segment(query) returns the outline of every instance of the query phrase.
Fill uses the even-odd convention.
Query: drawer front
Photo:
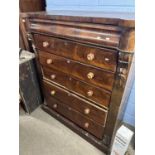
[[[109,106],[110,98],[110,93],[102,89],[98,88],[97,88],[86,83],[78,80],[64,73],[54,69],[43,68],[43,73],[46,78],[63,86],[87,98],[89,100],[97,102],[95,103],[101,106],[107,107]]]
[[[100,69],[95,68],[90,66],[85,65],[65,58],[44,52],[39,52],[39,56],[40,62],[43,66],[51,68],[57,69],[63,72],[78,78],[86,82],[93,84],[102,88],[104,88],[111,91],[113,86],[114,78],[114,74],[109,72],[106,72]]]
[[[85,117],[78,112],[67,106],[61,103],[57,100],[54,98],[46,98],[47,106],[57,112],[62,115],[66,118],[73,122],[77,125],[93,135],[99,139],[102,139],[103,137],[104,131],[104,127],[101,126],[97,124],[93,121]]]
[[[68,41],[60,39],[52,38],[54,37],[49,37],[41,35],[35,34],[34,37],[36,45],[37,48],[42,50],[50,52],[54,54],[66,57],[85,63],[89,64],[109,70],[114,72],[116,71],[117,59],[117,53],[115,50],[101,49],[96,48],[79,44],[78,44]]]
[[[120,35],[121,37],[120,32],[116,32],[104,30],[101,30],[99,31],[95,29],[85,29],[67,26],[51,24],[52,25],[46,25],[35,23],[36,24],[31,23],[30,26],[31,31],[34,32],[44,33],[54,35],[59,37],[63,37],[72,39],[73,40],[78,40],[87,43],[99,44],[103,46],[115,47],[119,47]]]
[[[103,109],[96,106],[95,106],[89,102],[71,93],[70,92],[63,89],[52,84],[47,84],[49,83],[44,82],[44,90],[45,96],[49,98],[53,98],[53,97],[64,103],[66,105],[73,109],[74,109],[79,112],[86,117],[93,120],[97,123],[101,124],[103,127],[105,124],[107,113],[107,111]]]

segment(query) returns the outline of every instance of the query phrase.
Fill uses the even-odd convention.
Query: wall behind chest
[[[54,10],[75,10],[92,11],[114,11],[134,12],[134,0],[46,0],[47,8],[46,6],[47,11]]]
[[[131,90],[127,103],[127,107],[126,107],[124,116],[123,121],[126,123],[130,124],[131,126],[135,126],[135,80],[131,88]]]

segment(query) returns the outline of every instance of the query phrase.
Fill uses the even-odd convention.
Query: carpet
[[[22,155],[104,155],[104,153],[99,150],[68,128],[45,112],[39,107],[34,112],[29,115],[24,113],[25,112],[20,112],[19,123],[19,143],[20,141],[19,148],[19,154]]]

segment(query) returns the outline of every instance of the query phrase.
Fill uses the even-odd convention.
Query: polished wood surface
[[[79,28],[75,26],[69,27],[71,26],[57,25],[53,24],[49,25],[40,23],[30,23],[31,31],[36,32],[48,33],[52,35],[55,35],[59,37],[61,36],[66,37],[68,37],[72,39],[76,39],[82,41],[88,42],[92,42],[98,44],[104,45],[112,47],[117,47],[119,46],[120,34],[121,33],[113,32],[109,32],[106,30],[101,30],[99,31],[95,29],[90,28],[92,29]]]
[[[105,12],[97,11],[99,12],[91,11],[92,12],[86,11],[62,11],[58,10],[60,11],[56,11],[44,12],[45,13],[40,12],[33,14],[35,13],[32,13],[28,14],[29,17],[37,19],[43,19],[63,21],[70,21],[86,23],[94,23],[103,24],[119,26],[128,27],[133,27],[135,26],[134,13],[118,12]]]
[[[97,137],[97,138],[102,139],[104,131],[104,127],[101,127],[103,126],[97,124],[93,121],[85,117],[78,112],[73,109],[72,109],[61,102],[60,102],[54,98],[46,98],[48,107],[49,107],[56,111],[62,115],[75,123],[79,126],[86,130]]]
[[[19,48],[24,49],[25,49],[24,39],[22,35],[21,28],[19,26]]]
[[[57,35],[59,37],[71,39],[80,42],[90,43],[97,44],[101,46],[113,48],[120,50],[124,52],[133,52],[134,46],[134,29],[135,23],[134,18],[134,14],[130,13],[112,12],[99,12],[65,11],[52,11],[50,12],[45,12],[29,13],[21,15],[29,19],[29,27],[31,32],[41,33],[53,35]]]
[[[57,56],[53,54],[45,53],[47,52],[41,52],[40,50],[39,55],[39,59],[41,64],[46,67],[50,68],[57,69],[63,72],[71,75],[78,78],[79,79],[83,80],[86,82],[96,85],[100,87],[111,91],[113,86],[114,79],[114,75],[113,73],[104,71],[97,68],[79,63],[69,59],[67,59],[63,57]],[[47,62],[48,60],[52,60],[52,63],[48,64]]]
[[[55,111],[51,108],[43,104],[42,106],[41,106],[43,110],[56,119],[62,123],[73,131],[77,134],[84,138],[86,140],[90,142],[88,143],[90,143],[98,148],[103,151],[105,151],[103,152],[107,154],[109,153],[108,148],[107,146],[103,144],[103,140],[102,139],[98,139],[98,138],[87,131],[79,126],[75,123],[71,121],[67,118],[66,119],[63,115],[59,115],[58,112]]]
[[[36,56],[40,64],[40,68],[42,71],[42,77],[45,83],[43,83],[45,97],[47,104],[44,109],[55,117],[66,124],[96,146],[106,152],[110,152],[110,149],[115,132],[121,119],[119,116],[123,113],[122,108],[125,104],[122,99],[126,85],[134,51],[134,42],[135,38],[134,33],[134,23],[135,25],[133,14],[123,13],[89,12],[67,11],[52,11],[51,13],[47,12],[43,12],[23,14],[23,16],[27,21],[27,30],[29,34],[28,38],[31,40],[33,47],[36,52]]]
[[[102,107],[108,108],[109,106],[110,101],[110,97],[111,93],[109,92],[91,85],[84,82],[76,79],[76,78],[69,76],[69,75],[54,69],[49,69],[45,67],[46,68],[42,67],[43,71],[44,77],[53,82],[55,82],[74,92],[74,93],[78,93],[78,95],[82,95],[83,96],[89,100],[91,101],[95,101],[95,105],[96,104],[100,106],[104,106]],[[89,95],[90,90],[92,93],[93,91],[92,95]]]
[[[19,32],[21,40],[21,42],[19,42],[19,47],[25,50],[32,51],[30,49],[29,42],[27,38],[26,29],[26,19],[25,18],[21,18],[21,17],[20,15],[19,22]]]
[[[19,20],[19,34],[20,38],[19,47],[26,50],[33,52],[33,51],[29,42],[27,35],[27,29],[26,24],[27,20],[24,15],[24,12],[30,12],[34,11],[32,12],[39,11],[45,11],[46,3],[46,1],[44,0],[19,0],[20,17]]]
[[[37,11],[45,11],[45,5],[46,7],[45,0],[19,0],[20,13],[21,12],[30,12],[34,11],[32,12]]]
[[[103,48],[101,49],[93,47],[88,46],[86,45],[78,44],[74,42],[68,41],[62,39],[58,39],[53,37],[50,37],[42,35],[35,34],[34,37],[35,43],[37,48],[43,51],[45,51],[58,55],[73,59],[78,61],[81,62],[93,65],[105,69],[110,70],[114,72],[116,71],[117,59],[117,51]]]
[[[91,103],[85,100],[80,98],[76,95],[59,87],[54,85],[50,83],[44,82],[44,90],[46,98],[53,98],[53,97],[57,99],[65,104],[70,107],[76,110],[84,115],[84,116],[89,118],[103,126],[105,125],[106,118],[107,114],[107,111],[94,105]]]

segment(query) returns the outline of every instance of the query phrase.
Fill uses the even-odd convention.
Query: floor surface
[[[20,131],[19,140],[20,141],[19,152],[20,155],[106,155],[78,135],[58,121],[49,115],[45,112],[39,107],[30,115],[26,114],[25,113],[20,111],[19,127]]]

